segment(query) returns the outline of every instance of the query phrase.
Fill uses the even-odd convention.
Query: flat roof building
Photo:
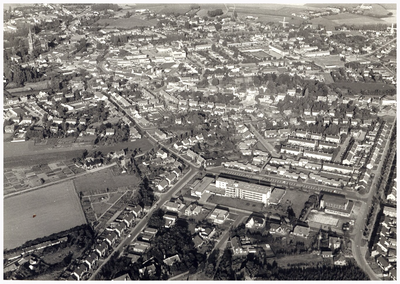
[[[271,187],[267,186],[250,183],[224,178],[219,177],[216,181],[216,188],[220,188],[225,190],[225,196],[227,197],[238,198],[257,202],[261,202],[267,204],[269,198],[271,194]]]

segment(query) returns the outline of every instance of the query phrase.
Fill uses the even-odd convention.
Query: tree
[[[219,80],[217,78],[213,78],[212,81],[212,85],[215,86],[219,85]]]

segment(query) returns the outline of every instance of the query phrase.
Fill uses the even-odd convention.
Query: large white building
[[[224,178],[219,177],[216,181],[216,188],[220,188],[225,190],[225,196],[227,197],[238,198],[257,202],[261,202],[267,204],[270,196],[272,188],[268,186],[266,186],[250,183]]]

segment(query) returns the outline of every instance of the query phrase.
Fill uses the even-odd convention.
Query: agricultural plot
[[[133,16],[127,19],[101,19],[96,22],[95,25],[103,26],[107,26],[107,28],[112,28],[131,29],[137,27],[146,27],[155,26],[157,23],[157,19],[145,20],[135,16]]]
[[[325,17],[326,19],[330,20],[336,24],[339,25],[345,24],[348,25],[358,25],[377,24],[381,24],[386,22],[378,18],[360,15],[357,15],[349,13],[340,13],[342,14],[333,15]]]
[[[19,195],[4,199],[4,249],[11,249],[19,246],[27,241],[46,236],[86,223],[86,220],[72,182],[68,181],[63,183],[46,187]]]
[[[57,163],[43,164],[36,165],[32,167],[28,167],[8,169],[4,174],[4,185],[5,189],[4,193],[5,195],[9,193],[14,192],[18,190],[26,189],[37,186],[41,185],[43,180],[47,183],[52,181],[56,181],[64,178],[69,177],[74,175],[73,169],[77,167],[73,164],[69,164],[67,165],[63,162],[55,162]]]

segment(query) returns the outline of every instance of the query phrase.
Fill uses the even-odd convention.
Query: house
[[[384,206],[383,211],[384,215],[386,216],[395,217],[397,216],[396,209],[395,207]]]
[[[330,250],[325,250],[321,251],[321,256],[324,258],[332,258],[333,256],[333,252]]]
[[[157,185],[157,189],[160,191],[162,191],[168,187],[169,186],[169,182],[168,181],[164,179],[165,180],[163,180]]]
[[[200,247],[204,242],[202,238],[199,237],[199,235],[196,235],[193,239],[194,245],[196,248]]]
[[[67,123],[70,125],[76,125],[77,121],[76,118],[67,118],[66,120],[66,124]]]
[[[103,241],[102,243],[98,244],[97,243],[95,247],[94,248],[94,252],[98,254],[99,257],[104,257],[107,249],[108,247],[108,246],[107,242]]]
[[[325,141],[330,142],[336,143],[340,144],[340,136],[328,135],[326,135],[325,140]]]
[[[113,228],[113,232],[114,231],[117,233],[118,237],[121,237],[121,235],[126,228],[126,226],[125,222],[122,222],[118,224]]]
[[[162,159],[166,159],[168,156],[168,154],[164,151],[160,149],[160,150],[157,151],[156,156]]]
[[[148,266],[140,269],[139,270],[140,275],[143,275],[147,270],[148,275],[151,276],[155,274],[156,272],[156,266],[153,264],[152,264]]]
[[[112,128],[107,128],[106,131],[105,136],[113,136],[115,134],[115,130]]]
[[[117,233],[115,231],[111,231],[113,232],[108,233],[104,239],[105,242],[107,242],[108,246],[113,246],[115,242],[118,237]]]
[[[143,232],[147,234],[149,234],[156,235],[158,231],[158,230],[154,228],[146,227]]]
[[[177,216],[169,214],[170,213],[168,213],[164,215],[163,218],[165,221],[165,227],[168,228],[169,228],[174,225],[177,219]]]
[[[84,265],[79,265],[79,266],[75,268],[73,272],[71,274],[73,277],[79,281],[81,280],[84,275],[87,271],[87,267]]]
[[[380,266],[383,271],[388,272],[389,270],[392,266],[387,260],[385,257],[381,256],[379,256],[376,260],[377,264]]]
[[[397,269],[393,267],[389,269],[389,275],[391,279],[396,281],[397,279]]]
[[[341,245],[341,241],[340,238],[336,237],[329,237],[329,248],[333,250],[339,249]]]
[[[167,180],[169,185],[172,185],[176,179],[176,175],[172,173],[170,174],[166,177],[166,181]]]
[[[179,262],[181,261],[179,256],[177,253],[176,255],[166,258],[163,261],[164,263],[169,266],[172,266],[174,263]]]
[[[128,227],[130,227],[135,218],[135,216],[131,211],[128,215],[124,216],[123,221],[126,225]]]
[[[135,205],[132,209],[131,207],[131,211],[136,218],[137,218],[142,214],[143,210],[143,208],[139,205]]]
[[[347,263],[346,258],[342,255],[338,255],[340,256],[336,256],[333,258],[334,264],[334,265],[339,266],[343,266],[347,265]]]
[[[247,222],[245,226],[247,228],[252,228],[250,229],[257,228],[263,228],[265,225],[265,219],[261,217],[257,216],[251,216]]]
[[[15,127],[15,125],[9,125],[5,126],[5,133],[9,133],[10,134],[14,133]]]
[[[293,235],[302,237],[306,238],[308,237],[310,232],[310,228],[305,226],[300,225],[296,225],[292,233]]]
[[[221,224],[226,220],[229,215],[229,211],[217,208],[216,207],[212,213],[211,213],[209,217],[213,222],[217,224]]]
[[[195,204],[192,204],[188,206],[185,210],[185,214],[186,216],[190,216],[194,215],[195,216],[201,213],[202,208],[203,207]]]
[[[32,116],[23,116],[21,121],[20,124],[31,124],[32,122]]]
[[[83,264],[87,265],[87,266],[89,270],[93,268],[95,265],[98,259],[98,255],[97,255],[94,253],[90,253],[89,255],[84,258],[83,263]]]
[[[130,281],[131,279],[128,273],[127,273],[125,274],[124,274],[120,276],[113,279],[111,280],[114,281]],[[131,261],[132,263],[132,259],[131,257]],[[140,257],[139,255],[138,257]]]
[[[177,203],[169,201],[170,202],[168,202],[164,205],[167,210],[171,212],[176,212],[176,214],[179,210],[180,205]]]
[[[158,129],[155,130],[155,135],[158,139],[163,140],[167,139],[167,137],[166,133],[165,133]]]

